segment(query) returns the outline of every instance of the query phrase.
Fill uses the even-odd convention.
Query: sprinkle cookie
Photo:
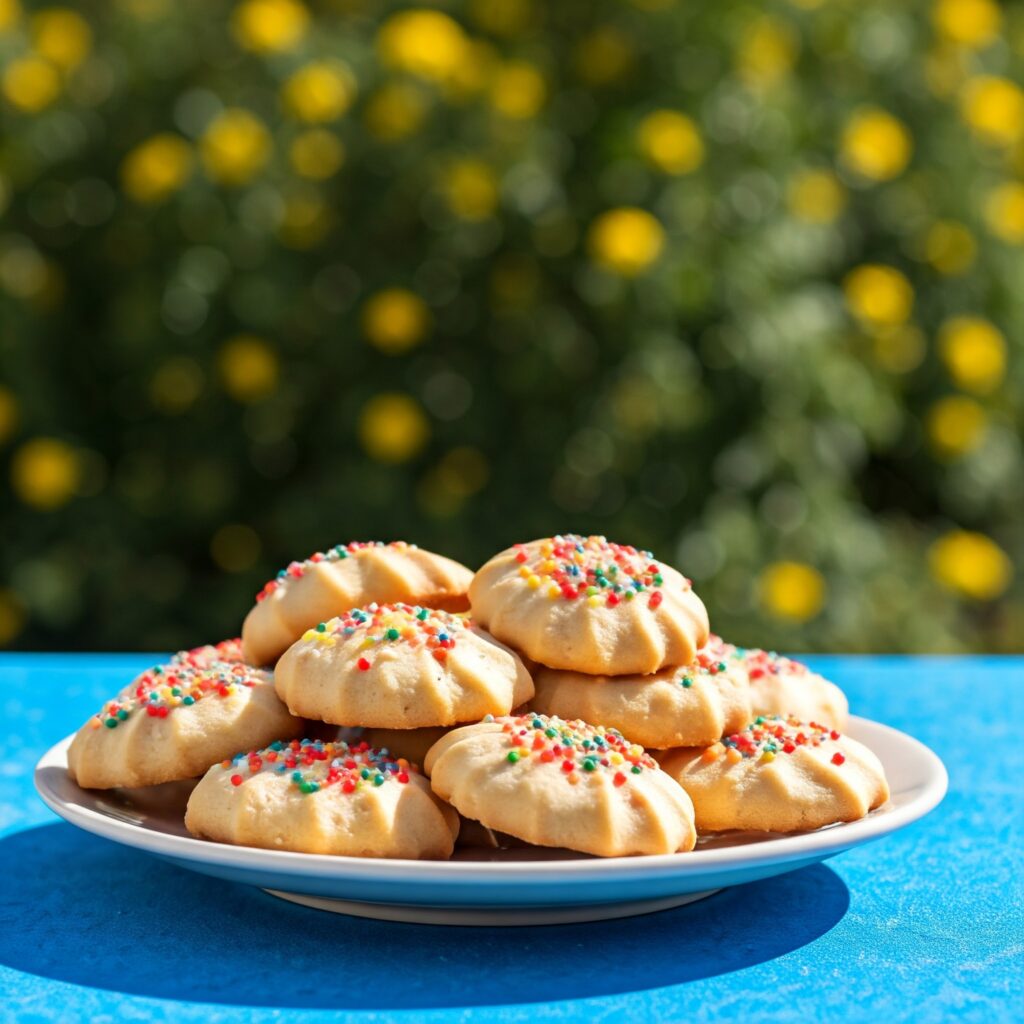
[[[730,670],[741,669],[749,680],[752,715],[775,715],[790,716],[806,721],[813,720],[837,729],[845,729],[849,717],[847,698],[838,686],[812,671],[800,662],[765,650],[739,648],[712,634],[705,648],[706,654],[728,665]]]
[[[254,665],[270,665],[309,628],[350,608],[363,606],[373,602],[404,602],[460,612],[468,608],[467,590],[472,574],[469,569],[452,560],[399,540],[389,544],[378,542],[354,542],[314,554],[302,562],[293,562],[262,588],[244,623],[242,633],[245,660]]]
[[[646,674],[671,665],[689,664],[708,635],[708,614],[687,579],[674,569],[655,560],[651,554],[595,536],[564,535],[513,546],[490,559],[473,578],[469,591],[474,620],[502,641],[547,667],[600,675]]]
[[[704,749],[684,748],[658,754],[663,769],[688,792],[694,803],[697,827],[702,831],[746,830],[780,832],[816,829],[834,823],[859,819],[888,800],[889,790],[881,763],[868,748],[824,725],[774,716],[759,716],[752,725]]]
[[[458,830],[457,814],[434,795],[426,779],[408,763],[362,743],[291,740],[239,755],[212,766],[190,796],[184,823],[194,836],[232,844],[299,852],[364,857],[443,859],[450,857]]]
[[[300,734],[302,723],[292,717],[275,693],[271,674],[239,663],[211,662],[203,667],[172,661],[145,671],[78,731],[68,752],[69,771],[77,783],[86,788],[138,787],[191,778],[204,773],[209,766],[242,748]]]
[[[187,650],[180,651],[171,658],[171,664],[177,665],[181,664],[199,668],[207,668],[215,662],[230,663],[244,663],[241,637],[224,640],[212,645],[203,645]]]
[[[338,725],[404,729],[453,725],[482,718],[485,714],[504,714],[532,697],[534,690],[530,675],[516,655],[462,617],[444,611],[406,604],[371,605],[319,624],[305,633],[280,659],[274,676],[278,693],[294,714]]]
[[[425,766],[435,793],[450,802],[460,813],[488,827],[536,845],[571,849],[600,856],[667,853],[692,850],[695,840],[692,805],[686,794],[641,747],[624,739],[616,730],[529,713],[488,720],[448,732],[428,753]]]
[[[645,676],[592,676],[538,667],[534,676],[536,692],[529,708],[543,713],[601,723],[619,730],[627,738],[646,747],[659,748],[706,745],[745,726],[752,718],[750,692],[745,671],[732,670],[727,662],[713,659],[704,648],[689,666],[664,669]]]

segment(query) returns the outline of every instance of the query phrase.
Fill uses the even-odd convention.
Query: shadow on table
[[[249,1006],[304,1008],[392,1009],[514,1004],[597,996],[661,987],[730,972],[770,960],[814,941],[842,919],[850,901],[847,887],[831,869],[820,865],[728,890],[689,906],[632,919],[542,928],[447,928],[361,920],[297,907],[250,888],[193,874],[88,835],[63,823],[21,831],[0,840],[0,964],[55,980],[142,996]]]

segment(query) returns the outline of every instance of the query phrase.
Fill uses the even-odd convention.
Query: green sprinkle
[[[681,683],[684,688],[688,688],[692,687],[693,683],[692,678],[686,676],[682,678]]]
[[[586,772],[592,772],[596,770],[597,766],[597,762],[591,758],[585,758],[581,765]]]
[[[125,709],[120,709],[117,714],[117,718],[122,721],[126,720],[129,716],[129,712]]]
[[[425,621],[428,617],[429,612],[427,608],[422,608],[416,613],[416,618],[421,621]]]
[[[656,573],[653,578],[655,584],[660,586],[663,582],[663,577],[661,573]]]
[[[326,623],[321,622],[316,625],[316,631],[322,633],[326,631]]]
[[[360,773],[361,777],[364,779],[370,779],[370,772],[368,768],[363,768]]]
[[[376,774],[373,779],[373,784],[378,787],[382,785],[385,781],[385,776],[382,774]]]
[[[117,718],[109,718],[105,720],[105,726],[109,728],[116,728],[118,724]]]
[[[183,698],[182,703],[186,706],[190,706],[195,703],[195,699],[190,695]]]
[[[514,764],[520,760],[520,756],[518,752],[514,750],[508,752],[507,757],[507,762]]]
[[[386,631],[385,635],[388,640],[398,640],[400,635],[398,629],[394,628],[390,628]]]
[[[292,774],[292,780],[297,783],[302,783],[303,779],[301,771],[295,770]]]
[[[549,738],[555,738],[557,735],[557,730],[553,728],[549,727],[545,731],[545,735]]]
[[[643,771],[640,765],[635,765],[631,768],[631,772],[638,775]]]

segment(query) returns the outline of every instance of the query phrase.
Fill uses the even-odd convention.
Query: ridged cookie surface
[[[426,779],[405,761],[387,756],[365,744],[298,740],[276,743],[212,766],[190,795],[184,824],[194,836],[239,845],[300,852],[363,857],[442,859],[450,857],[458,830],[458,815],[434,795]]]
[[[742,728],[751,721],[750,688],[744,671],[731,671],[726,663],[712,659],[702,650],[689,666],[662,669],[654,674],[639,676],[592,676],[540,667],[534,673],[535,695],[529,704],[532,710],[565,718],[596,722],[617,729],[630,740],[646,747],[661,748],[710,744],[725,734]]]
[[[695,840],[692,806],[686,794],[639,746],[628,742],[617,731],[530,713],[499,718],[452,730],[429,751],[425,765],[435,792],[468,818],[536,845],[571,849],[600,856],[668,853],[692,850]]]
[[[493,557],[474,575],[469,591],[473,617],[479,625],[532,660],[549,667],[599,675],[646,674],[668,666],[690,663],[708,635],[707,612],[686,578],[674,569],[655,560],[649,552],[609,542],[604,537],[565,535],[517,545]]]
[[[845,729],[849,715],[848,701],[841,689],[800,662],[769,651],[753,648],[739,648],[712,634],[704,650],[709,657],[718,659],[729,667],[730,672],[744,672],[750,684],[750,698],[753,715],[777,715],[822,723],[836,729]]]
[[[488,714],[503,714],[532,697],[534,690],[530,675],[516,655],[462,617],[451,613],[405,604],[360,607],[308,630],[279,660],[275,674],[277,692],[294,714],[338,725],[403,729],[451,725],[479,719]]]
[[[403,602],[457,611],[468,608],[467,589],[473,573],[455,561],[399,540],[388,544],[377,542],[355,542],[316,553],[303,562],[293,562],[264,586],[244,621],[242,635],[245,658],[250,664],[271,664],[310,627],[350,609],[372,603]]]
[[[290,738],[300,733],[303,724],[291,716],[276,694],[271,674],[239,663],[213,662],[201,667],[173,662],[146,670],[79,730],[68,751],[69,772],[79,785],[88,788],[138,787],[191,778],[205,772],[211,765],[239,751],[280,738]]]
[[[666,751],[658,755],[662,768],[688,792],[694,804],[697,827],[702,831],[747,830],[781,832],[815,829],[834,823],[859,819],[888,800],[889,790],[881,762],[867,747],[825,726],[777,717],[759,717],[751,726],[703,750],[691,748]]]

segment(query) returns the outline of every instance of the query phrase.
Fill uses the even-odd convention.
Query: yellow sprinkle
[[[537,589],[540,585],[540,577],[531,574],[527,578],[527,582],[528,586],[532,589]]]
[[[313,640],[317,638],[317,634],[315,630],[309,629],[304,633],[302,637],[303,641],[309,641]]]
[[[642,746],[633,744],[630,749],[629,753],[632,758],[639,758],[643,755],[644,751]]]
[[[554,599],[558,598],[561,592],[559,588],[555,585],[550,585],[547,591],[547,595],[550,599]]]
[[[767,764],[775,759],[775,753],[771,751],[765,750],[760,759]]]
[[[591,595],[587,600],[589,606],[595,607],[601,604],[601,599],[599,595]]]
[[[613,752],[609,758],[611,764],[616,765],[622,764],[624,760],[623,756],[617,752]]]
[[[519,568],[519,575],[524,578],[529,578],[531,575],[531,570],[525,565],[521,565]]]

